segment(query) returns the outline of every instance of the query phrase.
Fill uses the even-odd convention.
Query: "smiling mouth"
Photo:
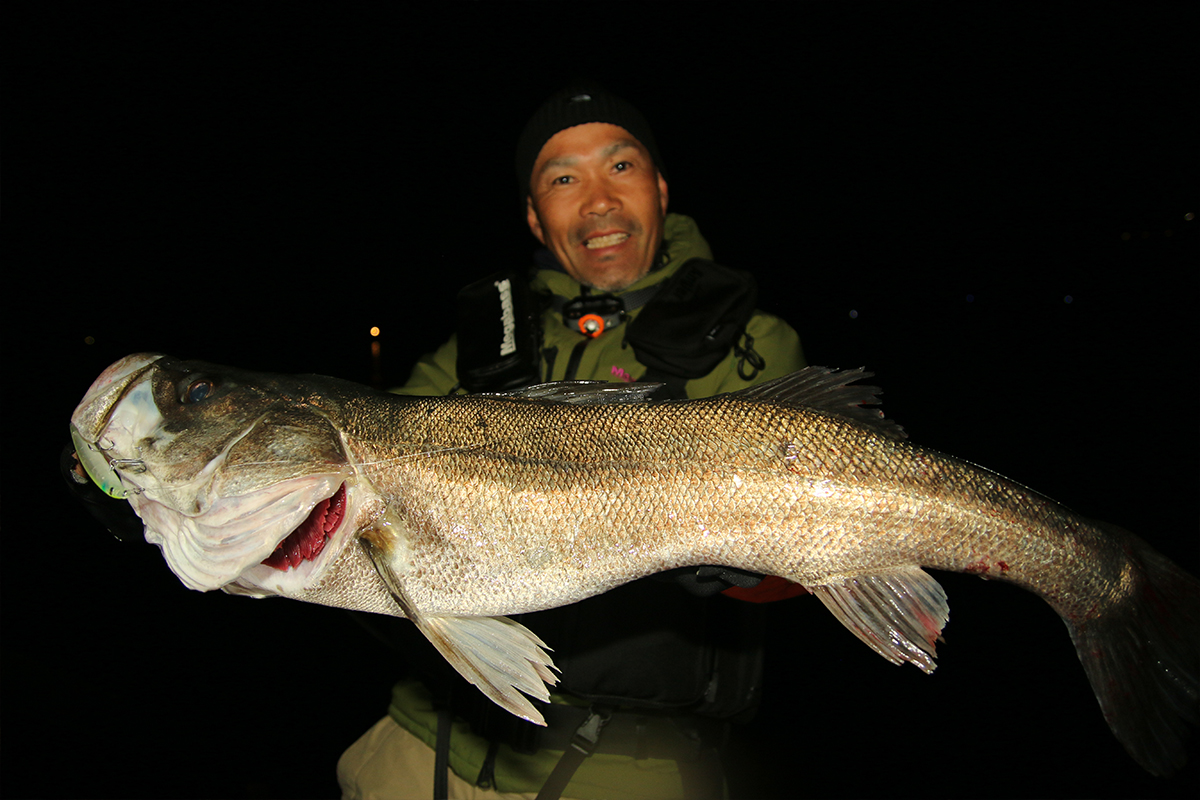
[[[629,238],[630,234],[625,232],[617,232],[611,234],[595,237],[587,240],[583,245],[588,249],[593,250],[613,246],[622,242]]]
[[[302,562],[314,560],[323,550],[329,540],[340,526],[345,516],[346,504],[346,487],[344,482],[333,496],[317,503],[309,515],[299,527],[285,538],[261,564],[283,571],[299,566]]]

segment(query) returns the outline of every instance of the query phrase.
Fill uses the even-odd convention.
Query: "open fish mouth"
[[[306,561],[315,561],[345,521],[347,493],[346,484],[342,483],[333,495],[317,503],[302,523],[279,543],[271,554],[260,563],[281,571],[295,568]]]

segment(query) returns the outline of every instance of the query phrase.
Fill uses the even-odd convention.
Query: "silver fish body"
[[[930,671],[948,609],[942,588],[922,568],[966,572],[1013,583],[1042,596],[1065,621],[1111,728],[1133,756],[1152,773],[1165,774],[1182,765],[1185,721],[1196,722],[1200,705],[1200,584],[1132,534],[1079,516],[1039,494],[974,465],[909,444],[900,428],[870,409],[875,389],[848,383],[863,374],[814,368],[744,392],[688,402],[645,401],[646,386],[546,385],[513,396],[398,397],[328,378],[273,376],[143,354],[117,362],[97,380],[71,419],[78,451],[96,482],[130,501],[174,571],[190,588],[296,599],[409,617],[467,679],[514,714],[541,721],[521,692],[542,698],[555,679],[542,641],[505,615],[566,605],[665,569],[709,563],[783,577],[807,587],[857,636],[886,658]]]

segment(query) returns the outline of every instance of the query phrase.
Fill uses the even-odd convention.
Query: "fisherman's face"
[[[632,284],[650,272],[661,244],[668,199],[667,185],[644,146],[625,129],[608,123],[588,123],[560,131],[543,145],[532,171],[530,195],[527,201],[527,220],[533,235],[555,255],[568,274],[580,282],[603,291],[617,291]]]

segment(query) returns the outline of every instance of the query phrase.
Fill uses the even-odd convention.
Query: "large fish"
[[[908,444],[901,429],[874,409],[875,388],[850,384],[865,373],[812,368],[751,389],[712,398],[680,402],[647,400],[653,385],[550,384],[507,396],[401,397],[327,377],[269,375],[139,353],[114,364],[94,382],[72,417],[71,431],[82,465],[107,493],[129,500],[176,575],[189,588],[295,599],[410,618],[466,679],[506,709],[537,723],[542,718],[523,693],[545,700],[555,679],[545,643],[505,615],[566,605],[663,570],[693,565],[724,565],[785,578],[807,587],[859,638],[892,662],[934,669],[935,643],[949,615],[945,593],[922,567],[971,573],[1015,584],[1041,595],[1065,621],[1110,728],[1134,758],[1154,774],[1168,774],[1183,764],[1186,723],[1200,717],[1200,583],[1129,532],[1079,516],[1043,496],[974,465]]]

